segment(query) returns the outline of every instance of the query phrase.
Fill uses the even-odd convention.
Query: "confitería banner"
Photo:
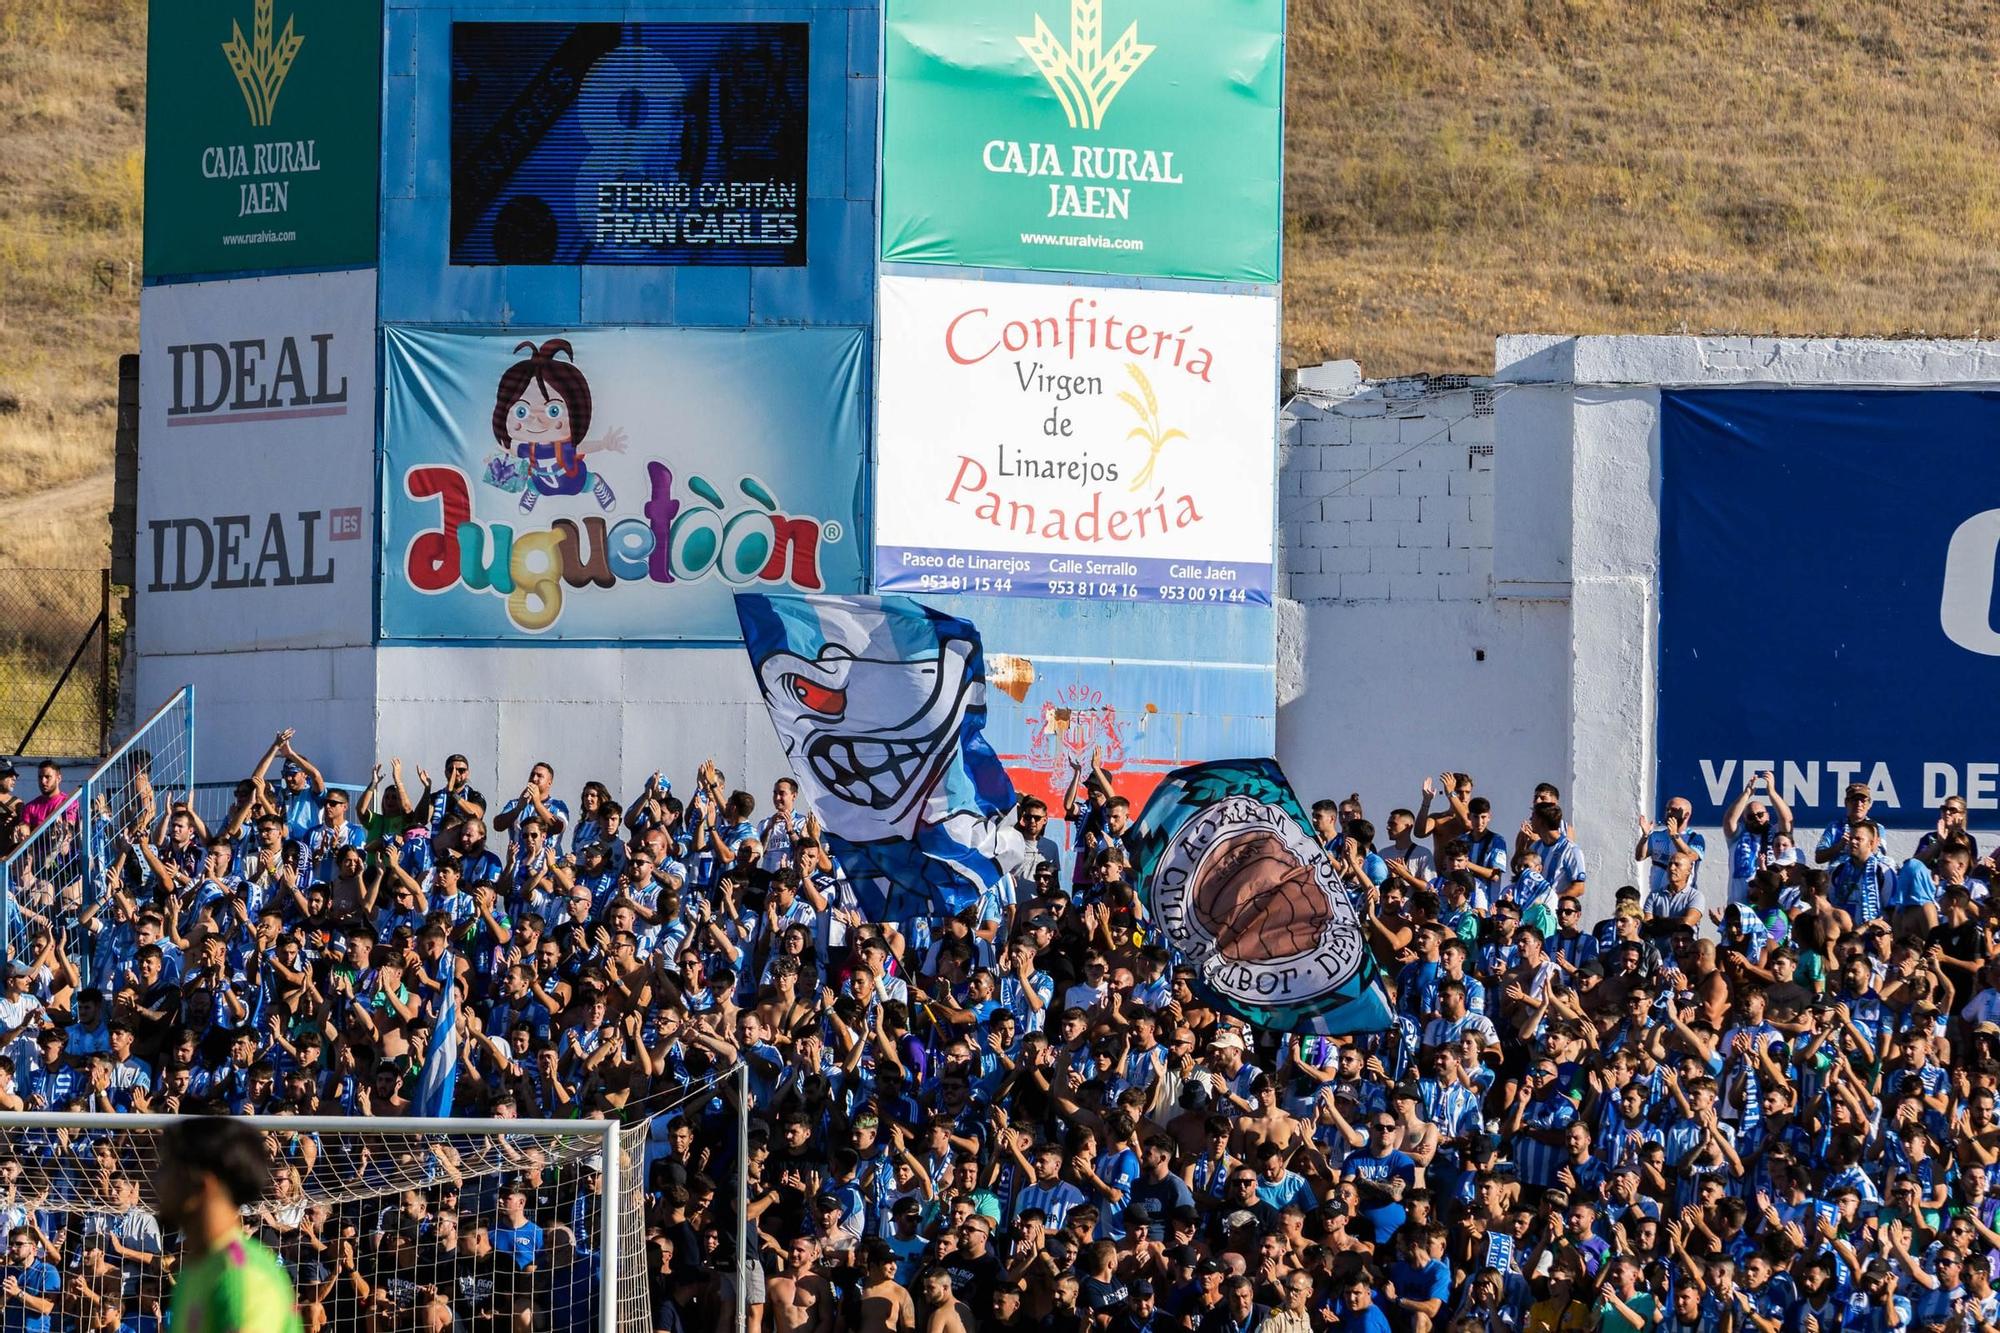
[[[888,276],[882,280],[876,573],[878,590],[1169,602],[1269,603],[1271,587],[1277,367],[1276,298]]]
[[[634,328],[471,334],[391,326],[385,332],[382,634],[385,638],[446,640],[741,641],[732,595],[739,590],[857,593],[863,585],[865,355],[861,331],[848,329],[719,330]]]
[[[1277,0],[888,0],[884,91],[882,257],[894,261],[1273,283],[1280,273],[1284,5]]]

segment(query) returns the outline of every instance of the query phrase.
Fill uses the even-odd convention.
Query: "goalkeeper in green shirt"
[[[242,1210],[259,1200],[268,1188],[271,1171],[263,1136],[242,1121],[220,1116],[186,1117],[161,1133],[153,1185],[161,1223],[180,1230],[184,1255],[170,1303],[170,1327],[177,1333],[300,1333],[301,1323],[291,1282],[271,1251],[244,1231]]]

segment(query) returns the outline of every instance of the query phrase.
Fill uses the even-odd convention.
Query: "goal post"
[[[646,1121],[246,1116],[243,1121],[265,1136],[274,1161],[272,1192],[246,1213],[246,1230],[269,1244],[292,1276],[309,1333],[365,1326],[427,1328],[433,1311],[449,1305],[452,1325],[560,1333],[650,1333],[653,1327],[645,1218]],[[24,1226],[60,1287],[56,1310],[82,1329],[116,1302],[124,1314],[143,1316],[169,1292],[178,1259],[153,1213],[152,1184],[160,1132],[182,1118],[172,1115],[0,1112],[0,1215],[10,1232]]]

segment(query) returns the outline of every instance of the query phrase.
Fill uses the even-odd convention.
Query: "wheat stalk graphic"
[[[1071,0],[1069,44],[1066,48],[1038,13],[1033,34],[1016,38],[1055,93],[1072,129],[1094,130],[1101,128],[1105,115],[1127,81],[1157,48],[1139,42],[1134,21],[1105,53],[1102,47],[1102,0]]]
[[[1176,428],[1162,430],[1157,398],[1148,378],[1136,363],[1127,362],[1125,368],[1138,387],[1139,397],[1126,390],[1118,391],[1117,397],[1134,411],[1141,423],[1129,430],[1126,439],[1139,438],[1148,445],[1148,455],[1142,467],[1130,483],[1128,490],[1137,492],[1151,480],[1161,451],[1172,439],[1190,439],[1186,432]]]
[[[255,0],[253,12],[253,40],[246,43],[238,22],[232,19],[232,38],[221,47],[243,94],[252,124],[260,127],[269,125],[283,84],[305,38],[294,33],[294,16],[289,16],[282,32],[274,42],[272,33],[274,0]]]

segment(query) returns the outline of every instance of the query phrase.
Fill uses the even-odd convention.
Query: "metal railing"
[[[194,694],[192,685],[182,687],[86,776],[77,789],[0,862],[0,958],[28,961],[29,927],[42,922],[54,931],[73,926],[81,912],[104,897],[109,869],[118,857],[122,836],[139,822],[154,820],[176,801],[192,799],[194,763]]]

